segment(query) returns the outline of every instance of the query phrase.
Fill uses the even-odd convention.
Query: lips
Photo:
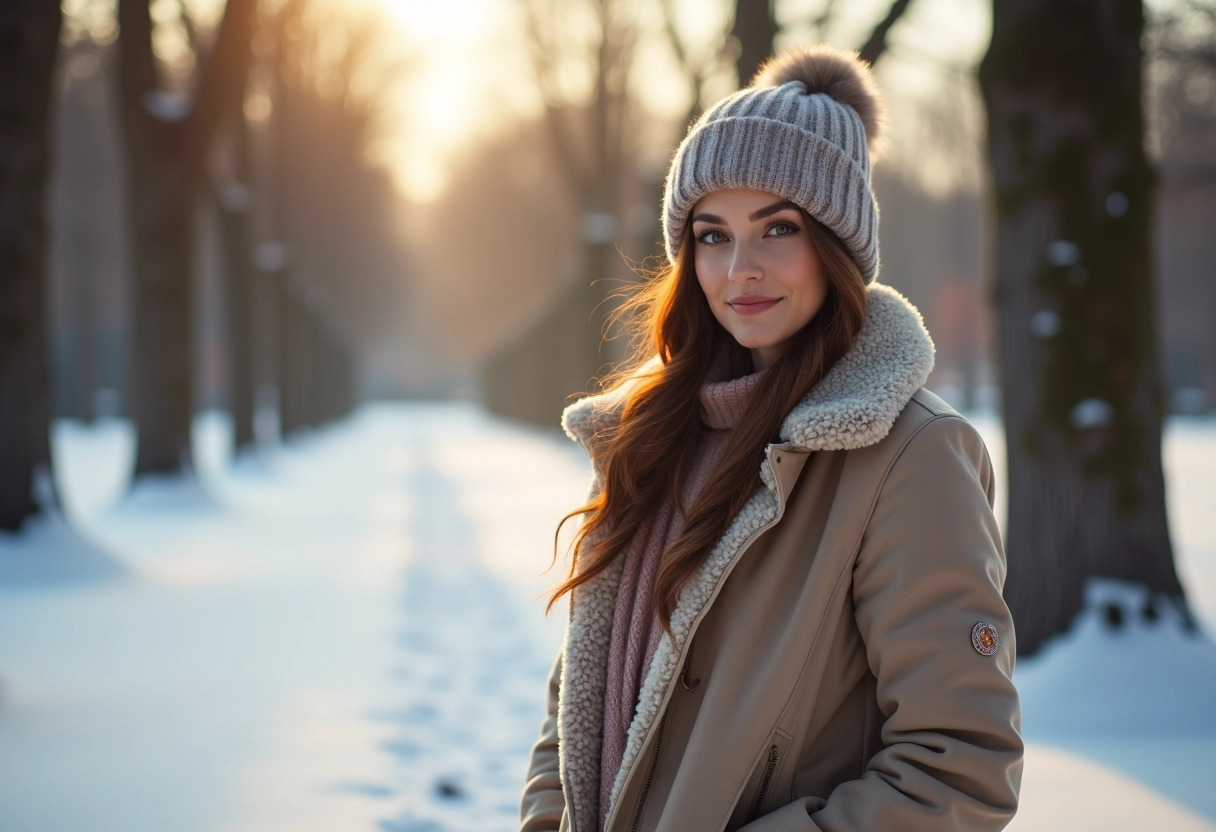
[[[743,315],[753,315],[761,313],[771,308],[780,302],[781,298],[776,298],[756,296],[744,296],[728,301],[728,305],[737,313]]]

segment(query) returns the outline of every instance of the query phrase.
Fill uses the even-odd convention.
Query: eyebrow
[[[748,216],[749,221],[753,221],[767,217],[786,209],[791,209],[800,210],[798,206],[793,202],[789,200],[783,200],[759,209]]]
[[[800,210],[799,206],[789,200],[782,200],[758,210],[748,215],[748,221],[754,221],[765,218],[784,210],[791,209]],[[706,222],[718,224],[727,224],[724,219],[716,215],[705,213],[700,213],[692,217],[691,222]]]

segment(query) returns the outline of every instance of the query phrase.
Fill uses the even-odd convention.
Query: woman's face
[[[828,282],[806,226],[808,220],[796,204],[765,191],[750,189],[729,189],[712,192],[699,201],[691,212],[695,272],[715,318],[740,344],[750,350],[756,369],[765,369],[778,359],[789,339],[817,315],[827,295]]]

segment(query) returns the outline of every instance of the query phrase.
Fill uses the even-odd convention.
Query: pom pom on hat
[[[856,111],[864,127],[871,156],[875,156],[881,143],[885,121],[885,113],[881,97],[868,64],[855,53],[823,45],[789,51],[771,59],[761,66],[749,86],[753,88],[781,86],[792,81],[801,82],[808,94],[821,93]]]

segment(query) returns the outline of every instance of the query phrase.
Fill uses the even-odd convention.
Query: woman
[[[869,152],[877,138],[881,104],[867,67],[853,55],[816,47],[771,61],[749,88],[723,99],[695,124],[673,158],[663,203],[669,268],[644,291],[651,332],[642,360],[608,392],[573,404],[563,426],[591,455],[595,476],[591,500],[570,516],[582,515],[570,576],[553,596],[572,595],[567,636],[550,681],[549,712],[533,754],[522,803],[522,829],[626,832],[692,830],[911,832],[1002,829],[1015,812],[1021,767],[1012,624],[1001,594],[1005,566],[992,510],[993,472],[982,441],[968,423],[922,386],[932,367],[934,349],[915,309],[895,291],[877,284],[877,207],[870,189]]]

